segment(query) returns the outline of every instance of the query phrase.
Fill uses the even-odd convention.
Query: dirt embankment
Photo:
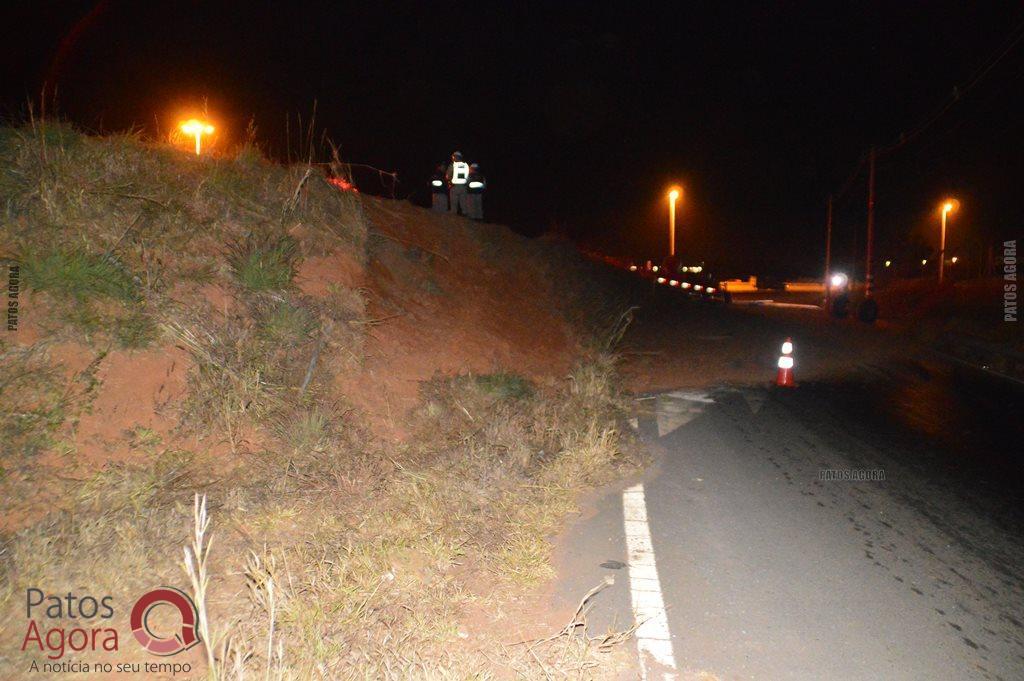
[[[368,300],[366,357],[361,372],[339,377],[339,385],[361,405],[376,426],[392,437],[403,437],[402,416],[417,403],[421,383],[437,376],[514,372],[532,379],[563,378],[580,355],[580,339],[566,317],[553,275],[554,263],[545,243],[523,238],[502,225],[477,223],[446,214],[439,214],[401,202],[368,197],[363,199],[370,230],[369,261],[363,284]]]
[[[195,653],[196,665],[221,667],[214,678],[426,678],[507,673],[536,677],[555,669],[592,673],[607,647],[566,630],[528,647],[503,648],[508,620],[530,610],[528,593],[551,574],[549,538],[573,509],[576,493],[636,463],[622,437],[623,405],[608,356],[581,352],[597,338],[589,333],[616,301],[585,288],[587,266],[565,244],[524,239],[509,230],[337,189],[316,166],[277,166],[248,145],[222,157],[198,157],[131,136],[87,137],[60,123],[38,122],[22,128],[0,128],[1,253],[20,268],[19,330],[0,337],[0,606],[10,622],[23,623],[25,589],[38,585],[112,595],[121,632],[133,598],[158,584],[179,585],[191,594],[209,627],[200,638],[223,643]],[[13,679],[38,650],[0,657],[0,676]],[[18,651],[17,625],[0,629],[2,650]],[[182,572],[181,549],[188,544],[196,560],[189,578]]]
[[[236,158],[206,163],[121,138],[91,139],[60,126],[34,132],[6,129],[1,140],[12,167],[51,174],[41,187],[10,180],[2,188],[18,210],[4,226],[7,255],[32,280],[23,281],[18,329],[1,338],[11,373],[48,380],[25,379],[8,392],[6,429],[17,432],[4,467],[6,482],[42,483],[19,485],[18,510],[8,507],[3,526],[11,530],[47,512],[54,497],[50,483],[58,478],[84,479],[108,465],[145,461],[153,443],[216,455],[228,466],[242,454],[273,445],[273,419],[262,418],[296,400],[298,384],[343,410],[353,409],[375,435],[398,441],[409,437],[408,414],[419,401],[421,384],[436,377],[507,372],[539,380],[564,377],[579,357],[580,344],[552,278],[558,256],[573,260],[576,254],[519,236],[503,226],[477,223],[393,201],[342,192],[315,176],[267,165],[244,149]],[[287,277],[277,293],[267,284],[263,259],[279,255],[273,239],[291,239],[293,252],[279,259]],[[231,384],[244,384],[247,371],[257,383],[253,390],[206,379],[219,368]],[[216,405],[196,393],[222,389]],[[103,277],[114,277],[125,292],[112,289]],[[67,250],[73,242],[91,243],[83,249]]]

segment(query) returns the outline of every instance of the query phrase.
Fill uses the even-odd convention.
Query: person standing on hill
[[[446,172],[446,179],[450,188],[450,210],[457,214],[461,211],[462,216],[469,216],[469,204],[467,196],[467,187],[469,172],[469,165],[464,160],[461,152],[457,151],[452,154],[452,161]]]
[[[486,187],[486,180],[479,168],[478,164],[474,163],[470,165],[468,177],[467,189],[469,205],[469,217],[475,220],[483,220],[483,210],[482,203],[483,193]]]
[[[448,190],[445,180],[445,169],[443,165],[437,165],[431,179],[432,201],[432,209],[441,212],[447,212],[449,208],[449,203]]]

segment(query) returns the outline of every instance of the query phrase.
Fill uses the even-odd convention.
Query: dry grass
[[[503,611],[513,599],[551,575],[549,537],[572,510],[579,490],[601,483],[637,462],[622,450],[623,401],[614,388],[614,361],[604,354],[580,366],[563,381],[536,385],[513,373],[439,379],[424,386],[408,445],[386,444],[370,436],[331,385],[331,373],[360,363],[366,305],[360,292],[334,286],[325,299],[311,299],[290,284],[300,258],[343,248],[365,259],[365,226],[359,206],[305,167],[285,168],[265,163],[247,149],[233,157],[199,159],[128,136],[94,139],[60,125],[38,123],[21,129],[0,128],[0,232],[20,256],[41,262],[24,281],[58,310],[81,296],[90,313],[58,335],[97,349],[171,342],[188,350],[193,362],[187,399],[180,406],[181,431],[230,443],[237,454],[226,461],[180,449],[142,428],[132,431],[132,441],[149,454],[141,463],[107,466],[86,479],[63,481],[63,503],[45,520],[2,539],[0,593],[5,612],[17,612],[28,585],[87,585],[90,591],[112,594],[120,610],[155,583],[190,584],[202,617],[210,679],[494,678],[507,675],[593,677],[617,639],[591,640],[580,634],[582,611],[560,632],[529,645],[511,646],[496,633],[467,645],[460,628],[469,610]],[[0,423],[17,447],[16,463],[49,447],[90,396],[88,371],[70,393],[46,364],[44,345],[27,349],[1,348]],[[230,294],[231,304],[217,309],[196,297],[195,287],[213,284]]]
[[[462,615],[471,607],[500,610],[523,589],[551,576],[548,538],[573,506],[577,491],[615,475],[617,467],[633,465],[616,435],[619,399],[612,388],[607,364],[582,366],[562,385],[531,386],[528,396],[495,388],[509,377],[467,377],[436,381],[425,388],[415,445],[396,450],[368,449],[365,438],[314,410],[281,422],[281,446],[228,475],[217,475],[215,463],[184,452],[165,451],[149,466],[111,468],[82,485],[72,509],[7,541],[4,567],[14,594],[30,583],[83,583],[111,592],[123,604],[153,573],[173,584],[183,580],[173,557],[189,545],[185,561],[205,622],[215,678],[491,678],[504,668],[539,677],[558,669],[588,679],[615,640],[587,640],[578,622],[531,646],[514,646],[499,637],[467,647],[458,634]],[[203,490],[206,500],[193,507],[193,490]]]

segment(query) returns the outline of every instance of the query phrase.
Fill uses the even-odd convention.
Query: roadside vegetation
[[[609,481],[638,463],[626,433],[626,402],[617,390],[611,346],[629,319],[621,317],[567,377],[537,382],[512,371],[439,377],[422,385],[419,405],[407,419],[412,436],[396,444],[373,435],[333,378],[359,369],[369,342],[365,291],[333,285],[322,295],[306,294],[295,281],[303,259],[340,250],[365,263],[367,227],[358,197],[336,190],[314,166],[281,167],[263,160],[252,142],[218,158],[199,158],[131,136],[87,137],[60,123],[36,121],[20,128],[0,128],[0,194],[4,257],[18,261],[32,302],[35,338],[0,344],[0,492],[6,504],[42,494],[49,510],[0,536],[0,598],[6,611],[4,641],[23,624],[22,599],[27,586],[78,587],[113,595],[122,610],[154,584],[187,584],[200,610],[210,678],[491,678],[497,675],[600,677],[627,631],[589,640],[579,611],[563,628],[533,641],[507,641],[511,604],[552,575],[549,543],[583,490]],[[165,431],[125,423],[122,440],[128,455],[104,463],[85,456],[76,441],[76,425],[106,388],[97,375],[111,353],[158,353],[175,349],[188,352],[187,393],[171,406],[177,425]],[[0,662],[22,674],[23,659],[13,654]],[[60,476],[39,466],[45,456],[56,457]],[[69,346],[88,360],[65,366]]]

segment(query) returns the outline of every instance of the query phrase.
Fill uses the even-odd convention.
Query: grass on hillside
[[[158,340],[159,320],[176,316],[175,302],[189,303],[198,285],[219,284],[255,292],[288,292],[300,258],[341,248],[365,258],[366,225],[357,198],[338,191],[309,166],[280,166],[264,160],[250,143],[231,154],[215,158],[199,157],[163,145],[147,143],[137,135],[86,136],[57,121],[36,121],[24,127],[0,127],[0,231],[6,252],[1,254],[22,263],[24,287],[46,295],[66,333],[76,330],[91,343],[143,347]],[[302,233],[301,244],[291,233]]]
[[[499,622],[508,597],[551,576],[548,540],[582,488],[611,479],[618,468],[636,463],[621,451],[617,430],[622,404],[611,385],[608,365],[581,365],[563,385],[532,386],[528,395],[514,395],[489,387],[509,376],[439,379],[425,387],[414,443],[397,449],[367,443],[357,425],[313,408],[278,424],[284,446],[263,452],[225,477],[216,463],[191,452],[164,449],[154,441],[139,442],[153,452],[150,465],[107,468],[77,488],[73,504],[48,522],[9,540],[6,565],[11,606],[27,584],[83,583],[125,602],[156,580],[181,583],[180,548],[190,543],[194,493],[205,494],[214,540],[207,563],[211,586],[203,593],[215,666],[210,678],[237,679],[271,670],[277,678],[486,678],[497,668],[517,669],[526,676],[541,676],[557,669],[593,676],[609,641],[586,639],[578,624],[550,640],[518,646],[494,633],[465,646],[459,620],[466,610],[490,611]]]
[[[396,445],[373,438],[333,388],[332,373],[352,370],[362,359],[365,302],[361,292],[333,285],[324,299],[303,295],[292,282],[302,258],[339,249],[364,262],[367,230],[357,198],[339,192],[305,167],[281,167],[262,160],[249,145],[233,155],[203,159],[130,136],[88,138],[61,124],[38,122],[23,128],[0,128],[0,234],[25,268],[24,282],[42,319],[43,337],[31,347],[0,346],[0,423],[6,447],[0,455],[0,495],[13,501],[38,484],[31,459],[42,452],[58,450],[75,477],[44,481],[58,487],[53,511],[40,522],[0,538],[0,601],[11,614],[0,628],[17,624],[25,587],[87,585],[90,592],[111,594],[121,609],[156,583],[189,584],[203,617],[210,678],[487,678],[510,669],[529,678],[563,673],[590,678],[616,638],[591,641],[572,623],[549,639],[513,647],[503,637],[507,607],[524,589],[551,575],[548,537],[573,507],[576,493],[636,463],[623,452],[623,406],[607,354],[579,367],[563,382],[537,385],[512,372],[438,379],[425,386],[409,444]],[[160,347],[169,343],[187,349],[191,358],[187,396],[177,408],[183,440],[134,426],[124,437],[136,463],[81,467],[67,433],[103,386],[95,372],[110,349]],[[49,354],[60,340],[89,348],[96,360],[69,380]],[[494,628],[469,642],[459,625],[469,612],[490,612]],[[228,443],[234,455],[216,457],[185,442]],[[218,307],[199,294],[204,286],[226,292]],[[22,670],[22,657],[4,659]]]

